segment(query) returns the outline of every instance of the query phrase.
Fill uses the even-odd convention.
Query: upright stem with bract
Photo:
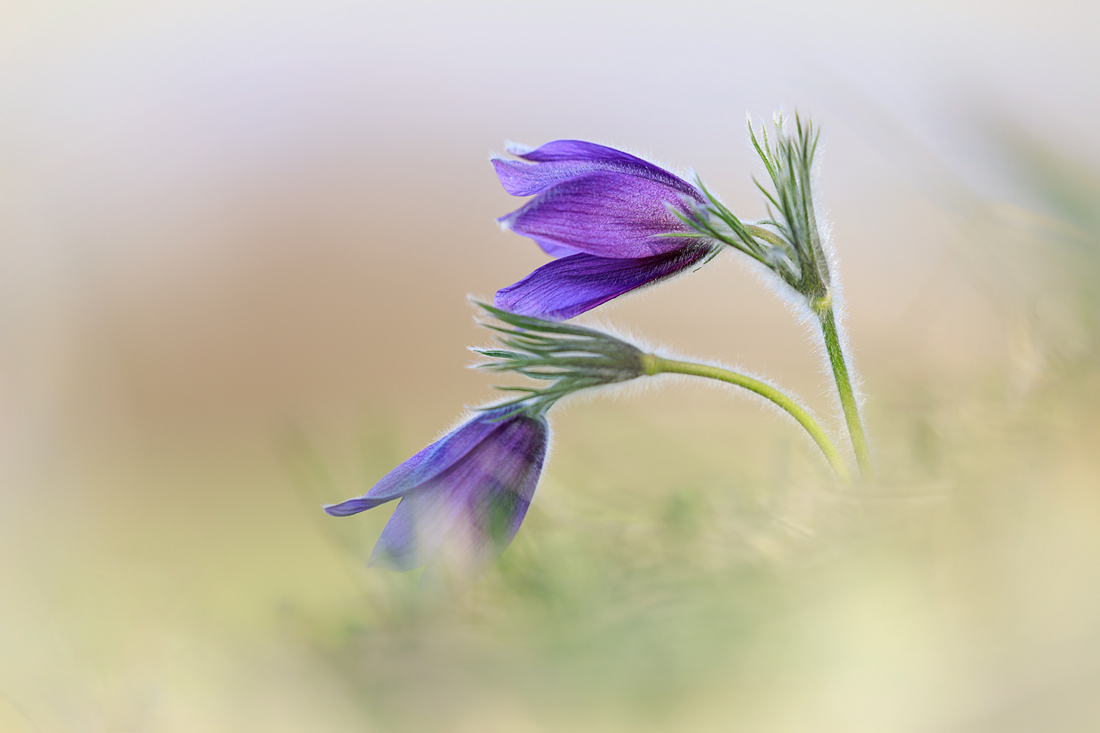
[[[766,129],[761,127],[759,139],[750,122],[750,139],[766,168],[774,191],[757,184],[767,201],[768,218],[754,224],[742,222],[699,182],[699,187],[707,200],[705,205],[696,208],[694,217],[685,219],[700,235],[719,241],[752,257],[773,271],[783,283],[804,298],[820,322],[830,363],[860,474],[865,481],[873,478],[873,466],[833,309],[830,261],[820,232],[811,189],[813,160],[819,135],[810,121],[804,123],[796,114],[793,135],[785,129],[782,116],[777,115],[774,142],[769,139]]]

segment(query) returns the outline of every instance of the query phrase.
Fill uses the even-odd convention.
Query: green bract
[[[521,396],[502,404],[543,412],[561,398],[580,390],[628,381],[645,374],[645,353],[635,346],[608,334],[589,328],[515,314],[477,301],[479,307],[509,327],[486,323],[481,325],[497,332],[497,339],[505,349],[471,349],[490,360],[476,366],[490,371],[519,373],[532,379],[550,382],[546,387],[497,387],[502,390],[520,392]]]
[[[742,222],[699,181],[697,185],[702,190],[707,202],[696,207],[694,217],[683,217],[684,221],[699,233],[722,242],[752,257],[776,273],[786,284],[806,298],[809,305],[817,312],[831,303],[829,264],[814,209],[811,181],[813,160],[819,134],[808,120],[805,124],[796,114],[793,137],[787,133],[782,116],[776,115],[774,141],[770,139],[765,126],[761,125],[759,138],[750,123],[750,135],[753,145],[763,162],[772,184],[772,190],[756,182],[768,201],[769,218],[753,223]]]

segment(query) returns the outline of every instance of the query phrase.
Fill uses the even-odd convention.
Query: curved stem
[[[847,426],[861,476],[865,480],[872,480],[875,475],[869,449],[859,414],[858,404],[851,383],[840,341],[832,306],[829,304],[817,311],[821,324],[830,363],[840,398]]]
[[[646,374],[651,375],[662,373],[677,373],[719,380],[744,388],[769,400],[792,416],[809,434],[820,449],[838,477],[845,481],[850,481],[850,475],[839,453],[825,432],[809,413],[797,403],[776,388],[761,381],[721,367],[667,359],[650,354],[643,357]]]

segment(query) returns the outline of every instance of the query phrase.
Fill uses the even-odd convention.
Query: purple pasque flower
[[[549,427],[541,412],[521,409],[513,405],[484,410],[387,474],[364,496],[324,507],[331,516],[348,516],[399,498],[399,503],[374,548],[369,564],[404,572],[437,561],[459,573],[474,574],[510,543],[524,518],[537,485],[548,445]]]
[[[593,143],[561,139],[532,150],[512,146],[509,151],[521,160],[492,159],[500,182],[511,195],[535,197],[520,208],[498,220],[503,227],[534,240],[548,254],[558,259],[540,268],[521,281],[496,293],[495,306],[518,314],[564,321],[632,290],[666,279],[704,260],[716,244],[689,224],[707,201],[701,190],[656,165],[624,152]]]

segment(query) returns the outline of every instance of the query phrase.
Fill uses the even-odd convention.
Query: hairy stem
[[[744,388],[767,399],[792,416],[807,432],[821,450],[830,465],[839,478],[845,481],[850,481],[850,475],[838,451],[828,436],[812,416],[797,403],[776,388],[761,381],[727,369],[709,365],[667,359],[651,354],[643,357],[646,374],[672,373],[683,374],[718,380]]]
[[[858,403],[851,383],[838,332],[832,305],[830,303],[816,311],[822,327],[826,348],[861,477],[865,480],[873,480],[874,472],[869,449],[859,413]]]

